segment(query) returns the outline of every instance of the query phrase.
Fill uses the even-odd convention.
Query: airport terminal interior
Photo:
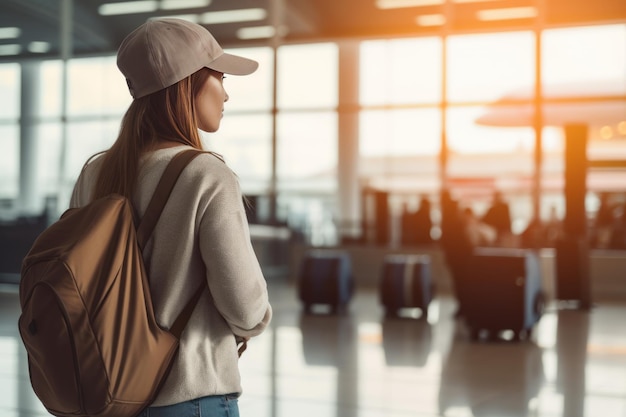
[[[260,69],[248,77],[228,76],[224,83],[229,96],[219,132],[201,135],[204,147],[220,153],[239,179],[245,197],[252,244],[266,278],[274,316],[268,329],[249,343],[240,360],[243,393],[238,402],[242,416],[425,417],[626,417],[626,2],[620,0],[121,0],[0,0],[0,364],[0,417],[41,417],[49,415],[31,388],[27,357],[18,329],[20,265],[36,237],[67,209],[74,183],[88,156],[107,149],[116,139],[121,118],[132,99],[114,58],[125,34],[150,19],[175,16],[207,26],[226,51],[258,60]]]

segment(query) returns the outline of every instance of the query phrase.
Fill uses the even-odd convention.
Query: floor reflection
[[[311,314],[301,313],[299,327],[302,334],[302,348],[304,357],[307,364],[313,366],[334,366],[338,368],[343,368],[349,366],[356,355],[356,330],[354,317],[350,315]]]
[[[384,350],[386,363],[389,366],[406,366],[421,367],[425,365],[432,347],[432,325],[427,321],[422,319],[404,318],[391,318],[385,317],[382,322],[382,345]]]
[[[401,318],[386,318],[375,290],[358,290],[346,314],[304,314],[293,287],[283,283],[269,283],[275,315],[271,327],[262,336],[253,339],[240,361],[244,395],[239,399],[242,417],[451,417],[609,417],[626,415],[626,303],[599,303],[590,311],[567,310],[551,304],[529,341],[471,341],[462,321],[454,319],[455,303],[452,299],[440,296],[431,305],[427,321],[411,315]],[[43,417],[47,414],[32,392],[28,378],[25,354],[16,327],[19,308],[16,293],[0,291],[0,417]]]
[[[563,396],[563,416],[572,417],[584,417],[585,403],[585,369],[587,365],[587,354],[589,331],[590,313],[585,311],[571,310],[563,310],[557,312],[558,319],[556,345],[557,361],[558,365],[556,385],[558,390]]]
[[[541,348],[531,341],[518,342],[506,341],[484,342],[473,342],[460,330],[454,334],[452,346],[442,366],[441,381],[439,396],[440,411],[442,415],[448,415],[446,410],[462,407],[469,409],[474,417],[499,417],[503,416],[520,417],[529,415],[529,405],[532,399],[536,398],[544,381],[544,375]]]

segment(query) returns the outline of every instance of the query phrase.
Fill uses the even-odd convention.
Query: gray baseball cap
[[[225,53],[213,36],[205,27],[185,20],[173,18],[148,20],[132,32],[122,41],[117,54],[117,66],[125,77],[131,94],[136,99],[168,87],[184,79],[204,67],[232,75],[247,75],[253,73],[259,65],[256,61],[235,55]]]

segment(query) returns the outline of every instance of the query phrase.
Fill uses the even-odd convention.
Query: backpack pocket
[[[64,306],[60,301],[54,289],[45,283],[38,283],[32,289],[18,322],[20,334],[28,354],[29,372],[34,391],[50,411],[72,414],[78,414],[82,411],[79,370],[77,366],[75,342],[71,324]]]

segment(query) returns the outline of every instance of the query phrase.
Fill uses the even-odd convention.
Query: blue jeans
[[[237,394],[208,396],[172,405],[157,407],[149,407],[143,411],[138,417],[239,417],[238,398]]]

